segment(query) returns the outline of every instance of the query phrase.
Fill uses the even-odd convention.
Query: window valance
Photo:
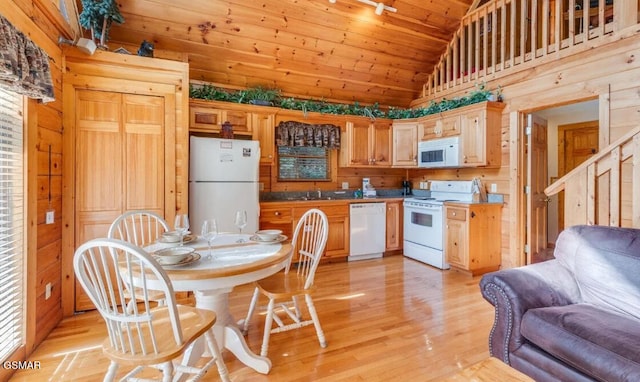
[[[0,15],[0,85],[19,94],[25,95],[31,98],[39,99],[43,102],[49,102],[54,100],[53,84],[49,64],[49,57],[47,53],[12,25],[7,19]]]
[[[340,127],[332,124],[310,124],[294,121],[286,121],[279,124],[276,128],[276,142],[277,146],[287,146],[291,147],[302,146],[309,146],[336,149],[340,148]]]

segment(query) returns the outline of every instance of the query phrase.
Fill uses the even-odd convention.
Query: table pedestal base
[[[208,291],[195,291],[196,305],[197,308],[212,310],[216,313],[217,319],[214,328],[216,339],[221,350],[227,349],[239,359],[244,364],[263,374],[268,374],[272,366],[271,362],[268,358],[257,355],[250,350],[243,336],[229,310],[228,296],[232,288]],[[197,354],[197,351],[192,352]]]

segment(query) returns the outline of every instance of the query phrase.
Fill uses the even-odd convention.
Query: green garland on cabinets
[[[352,104],[330,103],[323,100],[301,100],[290,97],[282,99],[280,90],[258,87],[235,91],[220,88],[207,84],[200,86],[190,85],[190,98],[241,103],[259,103],[291,110],[299,110],[305,112],[317,112],[326,114],[353,115],[363,116],[371,118],[382,118],[397,119],[416,118],[490,100],[502,101],[500,86],[494,91],[487,89],[485,83],[476,84],[474,89],[466,96],[449,99],[444,98],[438,102],[432,101],[427,107],[411,109],[389,107],[386,112],[380,109],[378,103],[366,106],[361,105],[357,102]]]

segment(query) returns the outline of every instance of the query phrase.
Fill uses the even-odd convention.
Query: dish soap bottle
[[[361,190],[359,189],[357,189],[354,193],[354,197],[358,199],[362,198],[363,195]]]

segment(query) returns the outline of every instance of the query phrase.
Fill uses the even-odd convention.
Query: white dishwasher
[[[350,205],[350,251],[348,261],[376,258],[382,257],[386,243],[386,202],[372,202],[370,203],[354,203]]]

